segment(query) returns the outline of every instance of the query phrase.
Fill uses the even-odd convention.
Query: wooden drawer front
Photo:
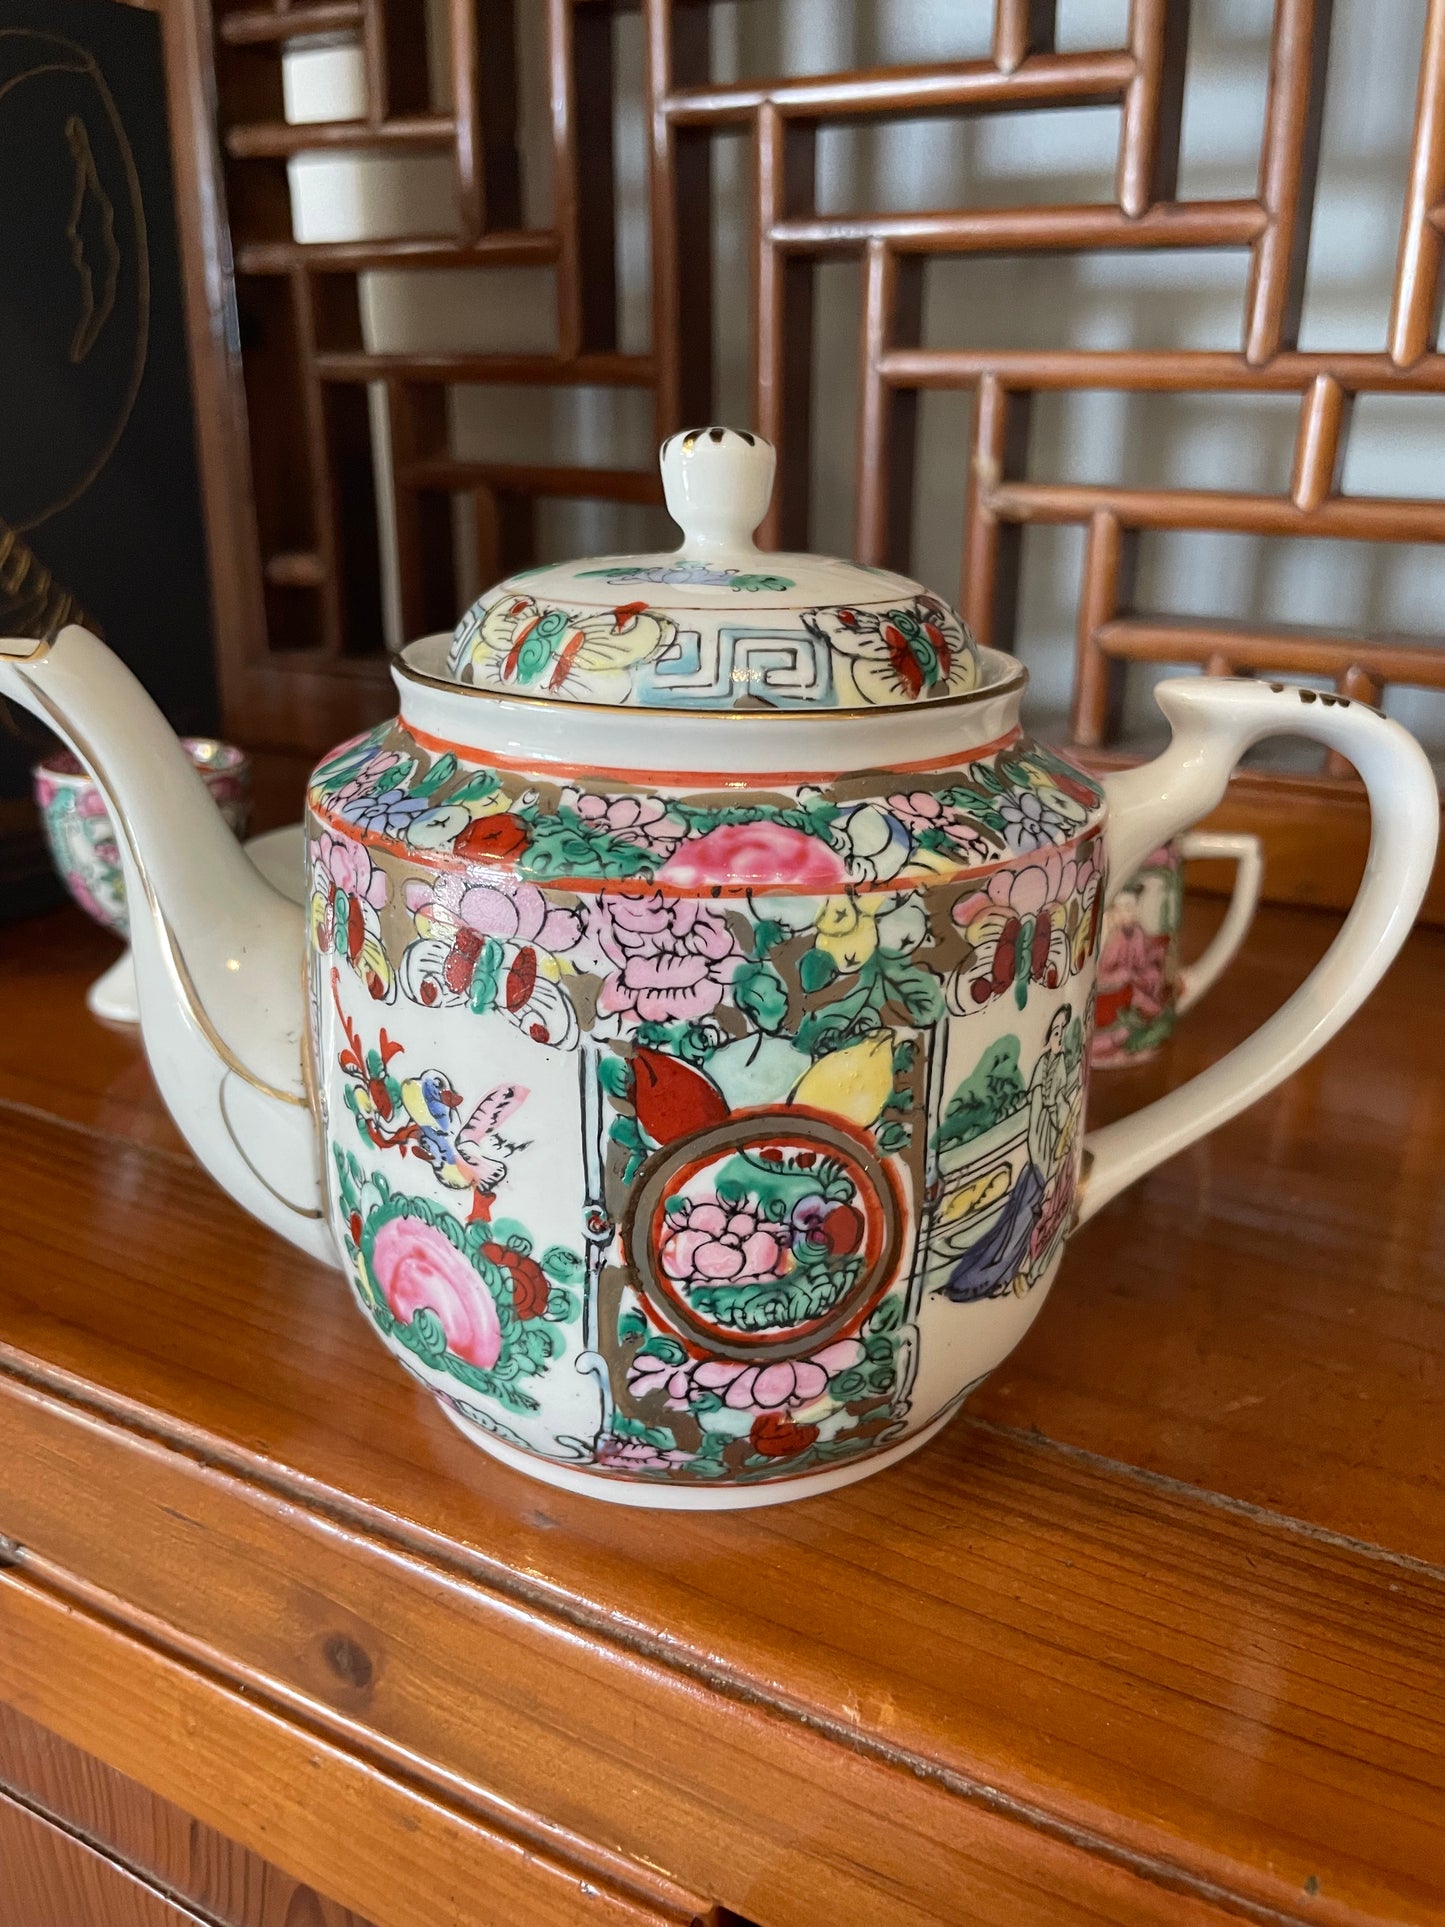
[[[0,1570],[0,1699],[189,1812],[384,1927],[596,1927],[694,1927],[710,1909],[656,1907],[603,1876],[554,1856],[481,1820],[474,1811],[389,1771],[342,1741],[295,1722],[261,1701],[12,1570]]]
[[[1103,1919],[1139,1927],[1214,1927],[1241,1911],[1213,1891],[1150,1878],[1086,1838],[1048,1831],[737,1698],[704,1690],[664,1665],[445,1573],[417,1554],[332,1523],[244,1478],[72,1409],[0,1371],[0,1529],[16,1541],[17,1570],[0,1574],[0,1696],[386,1927],[437,1927],[426,1901],[446,1893],[438,1850],[506,1882],[487,1927],[608,1919],[720,1922],[724,1908],[769,1927],[923,1927],[966,1919],[983,1927],[1089,1927]],[[343,1818],[347,1838],[331,1841],[219,1765],[233,1748],[270,1765],[277,1745],[266,1733],[296,1735],[296,1759],[272,1774],[316,1787],[311,1809]],[[202,1700],[230,1737],[205,1736],[205,1788],[161,1756],[134,1760],[134,1719],[159,1725]],[[107,1656],[107,1645],[141,1653],[177,1710],[165,1715],[135,1681],[122,1716],[100,1682],[125,1677],[135,1662]],[[69,1607],[67,1597],[94,1587],[147,1635],[138,1641]],[[364,1863],[408,1867],[413,1885],[384,1913]],[[464,1787],[473,1819],[464,1825],[450,1801]],[[426,1814],[427,1838],[410,1830],[411,1815]]]
[[[338,1906],[252,1852],[0,1702],[0,1794],[10,1791],[35,1813],[99,1847],[147,1886],[158,1885],[178,1904],[199,1907],[206,1921],[226,1927],[371,1927],[363,1917]],[[4,1901],[6,1862],[0,1854],[0,1927],[10,1927]],[[89,1927],[89,1917],[78,1909],[66,1918]]]
[[[100,1853],[0,1792],[0,1927],[208,1927],[202,1916],[177,1904]]]

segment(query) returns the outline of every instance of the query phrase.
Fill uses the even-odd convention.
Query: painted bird
[[[506,1176],[509,1160],[526,1145],[502,1136],[496,1127],[524,1102],[529,1092],[516,1084],[499,1085],[478,1103],[464,1123],[458,1123],[463,1100],[443,1073],[431,1069],[400,1084],[401,1103],[418,1129],[413,1152],[426,1160],[442,1183],[456,1189],[474,1192],[469,1221],[488,1221],[497,1190]]]

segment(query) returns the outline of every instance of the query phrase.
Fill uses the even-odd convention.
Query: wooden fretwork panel
[[[1275,0],[1256,189],[1232,198],[1180,198],[1180,122],[1189,84],[1189,0],[1132,0],[1123,44],[1059,50],[1053,0],[996,0],[990,51],[934,64],[736,81],[713,78],[708,0],[524,0],[544,10],[554,215],[547,226],[526,225],[520,181],[518,32],[510,0],[446,0],[446,60],[427,64],[421,0],[274,0],[272,7],[177,0],[176,59],[215,60],[217,187],[224,184],[241,324],[239,357],[209,365],[225,458],[210,463],[218,558],[233,728],[310,748],[386,707],[374,475],[389,489],[404,631],[449,623],[458,597],[457,497],[469,502],[476,574],[485,578],[534,558],[538,504],[558,498],[656,504],[651,469],[459,459],[449,440],[448,390],[462,384],[644,390],[657,438],[713,412],[713,310],[738,291],[713,288],[712,169],[717,140],[742,137],[750,153],[749,325],[753,424],[779,444],[780,481],[764,540],[802,544],[815,492],[808,451],[817,264],[850,259],[861,277],[854,546],[862,560],[907,566],[913,533],[918,399],[928,389],[972,391],[972,444],[957,457],[965,612],[983,641],[1013,642],[1021,530],[1067,524],[1084,532],[1070,720],[1075,742],[1106,759],[1115,750],[1131,664],[1195,665],[1210,673],[1306,675],[1375,702],[1393,685],[1445,691],[1445,651],[1433,640],[1150,613],[1133,594],[1140,541],[1169,530],[1433,545],[1445,539],[1445,500],[1367,499],[1339,483],[1356,396],[1445,394],[1445,361],[1433,344],[1445,234],[1445,0],[1429,0],[1390,322],[1378,352],[1301,352],[1298,338],[1331,39],[1330,0]],[[1249,271],[1234,348],[1203,352],[935,347],[922,343],[926,267],[941,258],[1140,250],[1241,252]],[[819,129],[939,116],[1022,115],[1088,105],[1115,111],[1119,137],[1111,195],[1094,201],[839,214],[819,211]],[[1029,412],[1041,392],[1288,395],[1299,412],[1288,492],[1058,483],[1030,475]],[[356,278],[370,269],[547,266],[555,274],[555,347],[487,354],[368,353],[360,323]],[[454,174],[454,228],[368,242],[299,243],[291,233],[287,158],[313,152],[440,153]],[[615,15],[640,14],[652,342],[643,352],[619,347]],[[359,44],[367,84],[364,118],[294,125],[281,111],[282,49],[322,32]],[[383,394],[390,466],[373,464],[368,389]],[[1320,777],[1345,810],[1359,807],[1342,771]]]

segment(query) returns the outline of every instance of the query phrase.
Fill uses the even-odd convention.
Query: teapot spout
[[[308,1080],[302,912],[264,880],[245,855],[156,705],[111,651],[78,625],[45,640],[0,639],[0,693],[31,711],[58,733],[96,779],[116,827],[127,897],[142,1032],[150,1064],[163,1099],[198,1160],[240,1204],[314,1256],[337,1262],[326,1221],[319,1144]]]

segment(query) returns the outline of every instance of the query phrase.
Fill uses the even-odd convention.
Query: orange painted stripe
[[[622,768],[554,762],[546,759],[513,759],[477,750],[414,728],[402,721],[401,726],[417,744],[434,754],[451,754],[491,767],[544,778],[552,775],[622,783],[633,788],[661,787],[682,789],[715,788],[794,788],[828,782],[843,774],[864,773],[857,770],[756,772],[741,776],[735,771],[723,772],[657,771],[638,772]],[[1022,738],[1023,730],[1018,726],[993,741],[943,760],[932,757],[892,765],[878,773],[902,775],[934,770],[952,770],[1004,751]]]

